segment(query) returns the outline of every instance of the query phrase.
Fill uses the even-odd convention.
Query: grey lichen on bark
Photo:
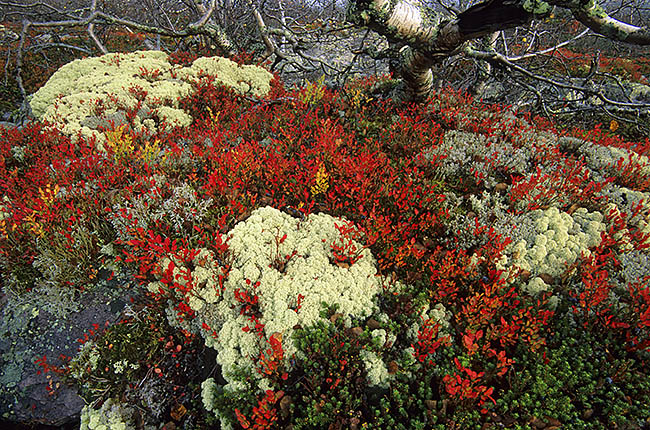
[[[548,0],[549,4],[564,8],[569,9],[577,20],[593,31],[614,40],[637,45],[650,45],[650,30],[647,26],[641,27],[635,26],[616,19],[609,15],[596,0]]]
[[[427,98],[432,91],[433,79],[431,68],[437,60],[439,54],[444,52],[444,57],[448,56],[451,50],[457,48],[459,39],[448,30],[441,32],[441,17],[433,12],[425,16],[419,6],[403,0],[360,0],[350,2],[347,14],[347,21],[367,27],[384,36],[391,42],[395,42],[406,45],[400,52],[399,59],[399,65],[396,70],[405,83],[403,94],[399,94],[398,98],[411,101],[421,101]]]

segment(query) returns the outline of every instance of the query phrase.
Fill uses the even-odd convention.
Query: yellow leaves
[[[220,114],[220,112],[216,112],[218,113],[214,114],[211,108],[209,107],[207,107],[209,117],[213,125],[216,125],[218,122]]]
[[[137,159],[145,163],[150,163],[160,154],[161,148],[160,142],[157,138],[153,141],[148,141],[136,151],[136,146],[133,137],[126,129],[126,125],[122,125],[113,131],[108,131],[105,133],[108,145],[111,149],[114,156],[117,161],[124,161]]]
[[[8,232],[21,231],[28,233],[36,237],[43,238],[46,232],[45,226],[49,224],[53,214],[57,214],[58,208],[53,209],[55,201],[60,190],[58,185],[47,184],[45,187],[39,187],[37,195],[31,197],[32,203],[30,206],[26,207],[22,217],[13,220],[9,209],[4,205],[0,203],[0,239],[6,239],[9,237]]]
[[[318,103],[323,97],[325,93],[324,78],[323,74],[317,81],[312,83],[308,83],[305,87],[304,91],[300,94],[299,98],[306,104],[311,106]]]
[[[52,186],[49,184],[44,188],[39,187],[38,192],[39,193],[36,208],[30,213],[23,218],[23,224],[29,233],[40,238],[44,237],[45,233],[43,225],[40,221],[43,215],[47,214],[55,201],[57,193],[59,192],[60,187],[57,185]],[[12,229],[16,227],[13,225]]]
[[[126,125],[122,125],[113,131],[106,131],[106,136],[107,142],[113,153],[116,160],[124,160],[132,157],[135,149],[133,143],[133,138],[129,133],[125,133]]]
[[[170,414],[170,416],[176,421],[180,421],[186,414],[187,413],[187,409],[181,404],[177,404],[171,409]]]
[[[316,173],[315,178],[315,183],[311,188],[311,192],[313,196],[325,193],[329,187],[329,176],[326,170],[324,165],[321,165]]]
[[[367,95],[362,88],[358,87],[348,88],[346,94],[348,101],[350,105],[353,109],[358,109],[372,101],[372,97]]]
[[[160,142],[157,138],[154,142],[149,141],[148,140],[144,147],[141,148],[138,158],[148,164],[152,162],[160,152]]]
[[[44,189],[39,187],[39,196],[43,206],[47,207],[51,207],[53,203],[60,188],[57,184],[53,188],[49,183]]]
[[[27,231],[37,237],[42,238],[45,233],[43,227],[40,223],[36,218],[38,214],[36,212],[32,212],[32,213],[28,215],[23,218],[24,225],[27,227]]]
[[[615,132],[619,127],[619,123],[615,120],[611,120],[610,123],[609,128],[611,132]]]

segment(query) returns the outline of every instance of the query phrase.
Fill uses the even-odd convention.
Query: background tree
[[[122,50],[159,49],[169,52],[192,51],[200,55],[233,55],[246,50],[254,61],[265,61],[291,85],[324,76],[326,84],[339,86],[352,76],[393,72],[402,82],[390,95],[409,102],[426,99],[436,87],[448,86],[473,92],[486,100],[503,102],[547,114],[604,114],[620,122],[628,122],[638,134],[648,133],[644,126],[650,106],[650,90],[647,86],[650,61],[644,54],[650,41],[648,26],[650,4],[642,1],[614,1],[548,0],[491,0],[479,3],[462,0],[354,0],[346,1],[328,0],[147,0],[142,1],[47,0],[30,3],[0,1],[0,19],[5,25],[2,33],[5,100],[23,99],[37,88],[52,71],[72,58]],[[6,103],[2,111],[14,110],[16,106]]]

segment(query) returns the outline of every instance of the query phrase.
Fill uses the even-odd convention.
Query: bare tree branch
[[[547,77],[536,74],[510,61],[503,55],[495,51],[482,51],[474,49],[470,44],[463,51],[469,56],[503,66],[518,72],[528,77],[545,83],[554,87],[577,91],[586,95],[595,97],[604,103],[621,108],[632,108],[633,110],[644,109],[650,109],[650,104],[627,102],[620,102],[606,97],[602,91],[587,87],[586,85],[578,86],[557,81]]]
[[[16,64],[16,81],[22,95],[26,95],[22,73],[27,71],[24,54],[35,51],[48,62],[46,48],[57,47],[87,53],[108,52],[107,30],[117,27],[146,35],[136,43],[151,49],[175,50],[215,45],[230,57],[242,49],[253,52],[257,59],[270,59],[273,69],[294,83],[327,75],[328,84],[343,82],[355,73],[368,74],[374,70],[395,72],[403,81],[401,97],[410,101],[426,100],[435,86],[451,82],[457,88],[483,94],[505,94],[513,104],[521,96],[524,103],[532,101],[536,107],[550,113],[561,101],[561,94],[572,92],[582,94],[574,104],[593,102],[608,106],[610,112],[637,112],[648,107],[631,94],[629,84],[600,71],[613,57],[605,52],[601,63],[585,64],[584,59],[593,57],[589,49],[575,50],[582,58],[572,52],[573,46],[595,41],[600,45],[606,36],[631,43],[643,44],[647,35],[639,6],[629,2],[603,3],[610,10],[606,14],[596,0],[488,0],[473,5],[471,0],[351,0],[345,13],[337,0],[290,2],[283,0],[145,0],[145,9],[123,11],[118,8],[137,0],[102,2],[94,0],[75,0],[83,6],[72,10],[57,8],[54,0],[29,3],[0,0],[0,6],[13,14],[23,16],[23,28],[11,56]],[[84,41],[75,47],[62,33],[78,34],[85,30]],[[507,80],[516,77],[517,85],[498,84],[495,79]],[[32,37],[35,29],[54,38]],[[490,39],[474,46],[469,44],[489,35]],[[581,30],[574,18],[589,27]],[[552,15],[559,16],[553,20],[538,20]],[[568,21],[575,23],[569,30]]]
[[[641,45],[650,45],[650,30],[646,27],[639,27],[623,22],[611,17],[599,4],[596,0],[587,1],[575,0],[549,0],[547,3],[571,10],[575,18],[588,28],[611,39],[627,43]]]
[[[591,30],[587,29],[577,35],[571,38],[557,44],[549,48],[544,49],[522,55],[516,56],[505,56],[510,61],[517,61],[551,53],[555,52],[560,48],[567,46],[583,37],[588,34]]]

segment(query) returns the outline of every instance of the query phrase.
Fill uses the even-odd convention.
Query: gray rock
[[[116,292],[119,288],[105,286],[79,297],[79,306],[68,307],[79,311],[71,311],[62,317],[43,310],[51,306],[51,303],[39,303],[47,299],[47,296],[4,296],[0,307],[0,412],[0,420],[12,423],[31,424],[35,423],[56,426],[76,421],[84,404],[75,389],[65,384],[55,372],[43,372],[35,362],[37,358],[46,356],[49,365],[62,365],[61,354],[72,358],[80,345],[77,341],[95,324],[103,326],[108,321],[113,322],[122,310],[122,306],[112,308],[111,304],[117,301]]]

